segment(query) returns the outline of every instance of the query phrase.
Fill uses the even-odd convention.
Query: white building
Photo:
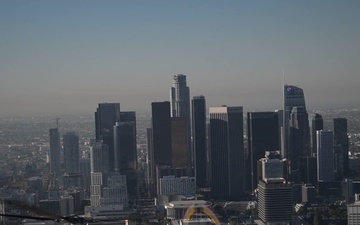
[[[359,196],[357,193],[355,196],[355,203],[351,204],[350,203],[347,207],[347,211],[348,225],[356,225],[360,224],[360,205]]]

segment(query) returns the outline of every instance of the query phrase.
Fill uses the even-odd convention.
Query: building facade
[[[328,131],[320,130],[321,131],[317,131],[317,169],[318,181],[334,181],[334,162],[333,141],[333,133],[332,131]]]
[[[257,161],[264,156],[266,151],[275,151],[280,150],[279,135],[278,116],[278,112],[248,112],[247,115],[247,140],[250,164],[249,173],[250,171],[251,185],[251,190],[254,190],[257,186],[258,180]]]
[[[206,102],[204,96],[195,96],[192,100],[192,131],[193,141],[194,163],[195,175],[196,179],[196,183],[197,187],[203,188],[207,186],[207,156],[207,148],[206,125]]]
[[[115,171],[115,164],[114,137],[113,128],[116,122],[120,122],[120,103],[100,103],[95,114],[95,125],[96,141],[101,141],[108,146],[109,150],[109,161],[108,163],[110,171]]]
[[[221,107],[210,107],[209,111],[210,117],[210,127],[211,171],[211,191],[214,198],[219,199],[237,199],[244,195],[244,177],[245,179],[244,166],[243,117],[243,111],[242,107],[230,107],[225,106]]]
[[[66,173],[69,174],[74,173],[78,173],[79,171],[79,154],[80,156],[79,147],[79,137],[73,132],[67,132],[63,137],[64,158],[64,168]]]
[[[61,175],[61,151],[60,138],[60,134],[58,130],[58,128],[51,128],[53,129],[49,129],[50,147],[50,173],[52,173],[57,177]]]

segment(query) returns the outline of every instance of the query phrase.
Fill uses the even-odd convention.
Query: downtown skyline
[[[308,110],[330,108],[357,108],[360,94],[360,66],[358,62],[360,58],[360,31],[358,27],[360,2],[301,1],[293,3],[276,1],[271,2],[261,1],[254,2],[236,1],[221,3],[213,1],[181,2],[109,1],[102,3],[94,1],[62,2],[32,1],[0,1],[0,26],[2,33],[0,40],[0,117],[20,116],[90,114],[99,102],[120,102],[124,109],[148,114],[151,110],[151,102],[169,100],[169,92],[172,76],[185,73],[191,96],[205,95],[208,106],[242,105],[245,111],[273,110],[282,108],[282,89],[283,69],[285,74],[285,83],[295,85],[304,89]]]

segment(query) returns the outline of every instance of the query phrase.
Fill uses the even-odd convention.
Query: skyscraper
[[[148,155],[151,167],[149,172],[152,185],[151,189],[154,194],[157,189],[156,182],[157,184],[156,171],[156,167],[159,165],[167,165],[172,166],[171,136],[171,127],[170,106],[170,102],[164,101],[166,102],[154,102],[151,104],[152,108],[152,128],[150,133],[148,132],[149,136],[152,140],[150,142],[151,144]]]
[[[120,112],[120,122],[116,122],[114,126],[114,147],[115,165],[114,167],[116,172],[123,172],[130,169],[137,169],[137,148],[136,143],[137,145],[136,134],[136,117],[135,112]]]
[[[312,154],[316,153],[317,149],[317,138],[316,140],[317,134],[315,133],[319,130],[323,130],[323,119],[321,115],[319,114],[315,114],[312,120],[312,135]]]
[[[340,165],[340,172],[339,176],[340,179],[345,178],[349,176],[349,158],[348,154],[349,150],[349,142],[347,132],[347,119],[345,118],[335,118],[333,119],[334,133],[334,145],[338,147],[342,153],[342,165]]]
[[[61,155],[60,134],[57,128],[51,128],[53,129],[49,129],[50,145],[50,173],[52,173],[57,177],[61,175]]]
[[[251,190],[254,190],[257,186],[258,181],[258,177],[257,164],[258,160],[264,157],[266,151],[275,151],[280,150],[279,135],[278,116],[278,112],[248,112],[247,115],[247,123],[248,151],[250,155],[250,160],[251,184]]]
[[[321,131],[317,131],[317,155],[318,181],[334,181],[334,162],[333,141],[333,133],[332,131],[328,131],[320,130]]]
[[[171,109],[171,117],[184,117],[186,122],[186,132],[187,130],[186,138],[187,154],[189,167],[192,171],[193,163],[193,154],[191,148],[191,133],[190,110],[190,92],[186,82],[186,75],[182,74],[178,74],[173,76],[172,86],[170,91]]]
[[[100,103],[95,114],[96,141],[101,141],[108,146],[109,150],[109,167],[110,171],[115,171],[114,158],[115,160],[114,143],[114,139],[113,128],[116,122],[120,122],[120,103]]]
[[[293,209],[292,188],[290,183],[286,179],[286,174],[284,174],[285,168],[287,167],[287,163],[286,159],[281,159],[280,155],[276,152],[267,152],[266,157],[259,160],[260,176],[258,187],[258,203],[259,217],[264,224],[288,224],[292,221]]]
[[[114,126],[114,145],[115,153],[114,151],[115,159],[115,171],[120,173],[126,175],[126,182],[128,186],[129,194],[136,197],[137,191],[137,159],[136,120],[136,116],[135,112],[120,112],[120,121],[122,122],[117,122]]]
[[[207,164],[207,160],[206,127],[206,104],[204,96],[195,96],[192,100],[192,117],[193,145],[194,159],[194,163],[196,182],[196,187],[206,187],[207,183],[207,170],[206,172]]]
[[[302,89],[298,87],[291,85],[284,85],[284,100],[283,121],[283,125],[281,133],[282,139],[282,143],[281,152],[283,157],[288,159],[290,162],[290,164],[295,166],[294,170],[297,170],[297,162],[291,162],[295,159],[297,154],[299,154],[294,151],[310,152],[310,132],[308,119],[305,102],[304,93]],[[297,140],[300,141],[300,137],[303,141],[301,149],[294,149],[295,143],[290,143]],[[297,130],[298,131],[290,133],[290,123],[293,131]],[[291,119],[290,114],[293,114]],[[295,136],[299,136],[296,139]],[[290,139],[290,134],[292,136]],[[292,109],[296,107],[296,109]]]
[[[307,157],[311,156],[310,137],[310,131],[308,119],[308,115],[304,107],[293,107],[290,115],[289,122],[288,148],[289,148],[287,159],[291,160],[290,161],[291,167],[291,180],[295,182],[300,182],[300,173],[299,169],[300,169],[299,165],[301,157]]]
[[[73,132],[67,132],[63,137],[64,158],[64,162],[65,172],[68,174],[74,173],[78,173],[79,171],[79,154],[80,156],[79,149],[79,139],[77,135]]]
[[[243,111],[242,107],[228,107],[225,106],[221,107],[212,107],[209,109],[210,117],[210,126],[211,172],[211,185],[213,197],[219,199],[239,199],[244,193],[244,157],[243,134]]]
[[[185,168],[189,172],[190,170],[188,161],[187,136],[186,122],[185,117],[172,117],[171,120],[171,140],[172,162],[172,167],[175,168]]]

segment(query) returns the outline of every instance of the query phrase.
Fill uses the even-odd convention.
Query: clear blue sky
[[[151,102],[169,100],[169,91],[173,74],[186,73],[191,95],[205,95],[208,106],[229,105],[243,105],[245,111],[260,110],[273,110],[282,107],[282,70],[284,69],[287,83],[303,87],[308,108],[360,107],[360,1],[335,1],[331,0],[287,1],[268,0],[246,1],[214,1],[208,0],[168,1],[118,1],[65,0],[61,1],[35,0],[0,0],[0,116],[83,114],[93,114],[99,102],[120,102],[122,110],[135,110],[139,112],[150,112]]]

